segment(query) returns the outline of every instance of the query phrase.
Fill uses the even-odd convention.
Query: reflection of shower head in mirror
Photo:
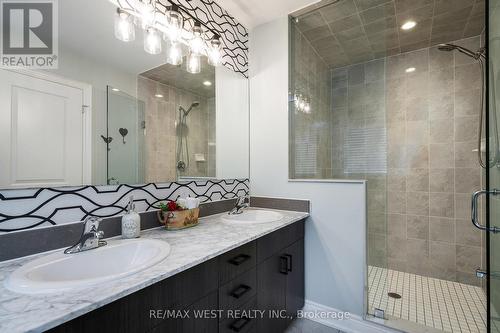
[[[190,113],[192,109],[199,106],[201,104],[197,101],[195,101],[195,103],[194,101],[186,112],[185,115],[186,116]]]
[[[200,102],[196,101],[194,101],[188,109],[189,110],[185,110],[182,106],[179,107],[179,111],[182,111],[184,116],[186,116],[190,113],[192,109],[199,106],[200,104]]]

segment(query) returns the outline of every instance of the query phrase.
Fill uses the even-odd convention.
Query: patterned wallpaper
[[[230,180],[216,180],[177,182],[158,184],[106,186],[93,186],[8,190],[0,190],[0,233],[30,229],[80,221],[90,215],[102,217],[109,217],[124,213],[129,198],[133,194],[137,212],[155,210],[154,205],[162,200],[174,200],[180,197],[199,197],[203,203],[233,198],[249,194],[249,179],[234,179]]]
[[[248,78],[248,50],[249,38],[247,29],[225,10],[212,0],[158,0],[157,4],[161,4],[157,7],[164,12],[173,2],[187,11],[204,25],[221,36],[223,58],[222,56],[222,64],[226,67]],[[110,0],[118,4],[121,8],[128,9],[133,8],[130,0]],[[193,22],[185,13],[181,12],[185,19],[185,29],[192,29]]]

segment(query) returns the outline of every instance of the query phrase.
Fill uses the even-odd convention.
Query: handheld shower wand
[[[481,73],[481,87],[479,123],[477,143],[478,161],[482,168],[489,168],[500,163],[500,139],[498,133],[498,127],[497,123],[496,112],[492,112],[492,120],[495,151],[493,157],[487,161],[483,161],[482,152],[482,141],[483,123],[486,111],[485,107],[486,79],[485,71],[486,51],[484,47],[475,52],[461,46],[454,44],[449,43],[445,44],[440,44],[438,47],[439,50],[448,52],[456,50],[461,53],[474,59],[478,62]]]
[[[189,149],[187,133],[187,117],[192,110],[200,105],[200,102],[194,101],[187,110],[183,107],[179,105],[179,120],[177,126],[178,141],[177,150],[177,167],[178,171],[183,172],[189,167],[190,160],[189,153]]]

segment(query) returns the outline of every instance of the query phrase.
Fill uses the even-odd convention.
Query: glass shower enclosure
[[[500,188],[500,170],[496,165],[486,169],[482,168],[477,155],[485,160],[498,150],[495,130],[492,121],[497,91],[494,86],[497,75],[499,23],[498,0],[489,2],[489,31],[485,27],[485,3],[476,1],[408,1],[404,7],[399,1],[362,1],[339,0],[321,2],[292,15],[290,22],[289,157],[289,174],[291,179],[354,179],[367,181],[367,234],[366,319],[405,331],[434,330],[449,332],[486,332],[499,317],[495,309],[500,309],[499,275],[500,269],[498,235],[481,231],[471,223],[471,194],[478,190]],[[477,224],[493,226],[500,213],[500,196],[482,195],[478,203]],[[480,61],[485,46],[489,51],[490,111],[486,126],[481,104],[483,82]],[[406,21],[415,20],[414,30],[402,31],[402,25]],[[453,2],[457,7],[445,7]]]
[[[144,103],[135,97],[131,96],[115,87],[107,86],[107,136],[101,135],[103,143],[106,147],[107,153],[107,185],[130,184],[139,184],[144,183],[144,141],[146,125],[145,120]]]

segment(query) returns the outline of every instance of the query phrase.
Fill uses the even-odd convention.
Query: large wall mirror
[[[188,73],[185,63],[177,66],[166,63],[169,44],[162,40],[162,52],[157,55],[145,53],[143,32],[137,29],[135,41],[125,43],[114,37],[114,20],[117,5],[105,0],[72,0],[59,2],[59,47],[58,68],[47,70],[22,70],[0,69],[0,188],[55,187],[64,186],[160,183],[180,180],[205,179],[249,178],[248,116],[248,80],[242,75],[222,66],[212,66],[202,57],[200,74]],[[187,50],[181,49],[183,56],[187,56]]]

